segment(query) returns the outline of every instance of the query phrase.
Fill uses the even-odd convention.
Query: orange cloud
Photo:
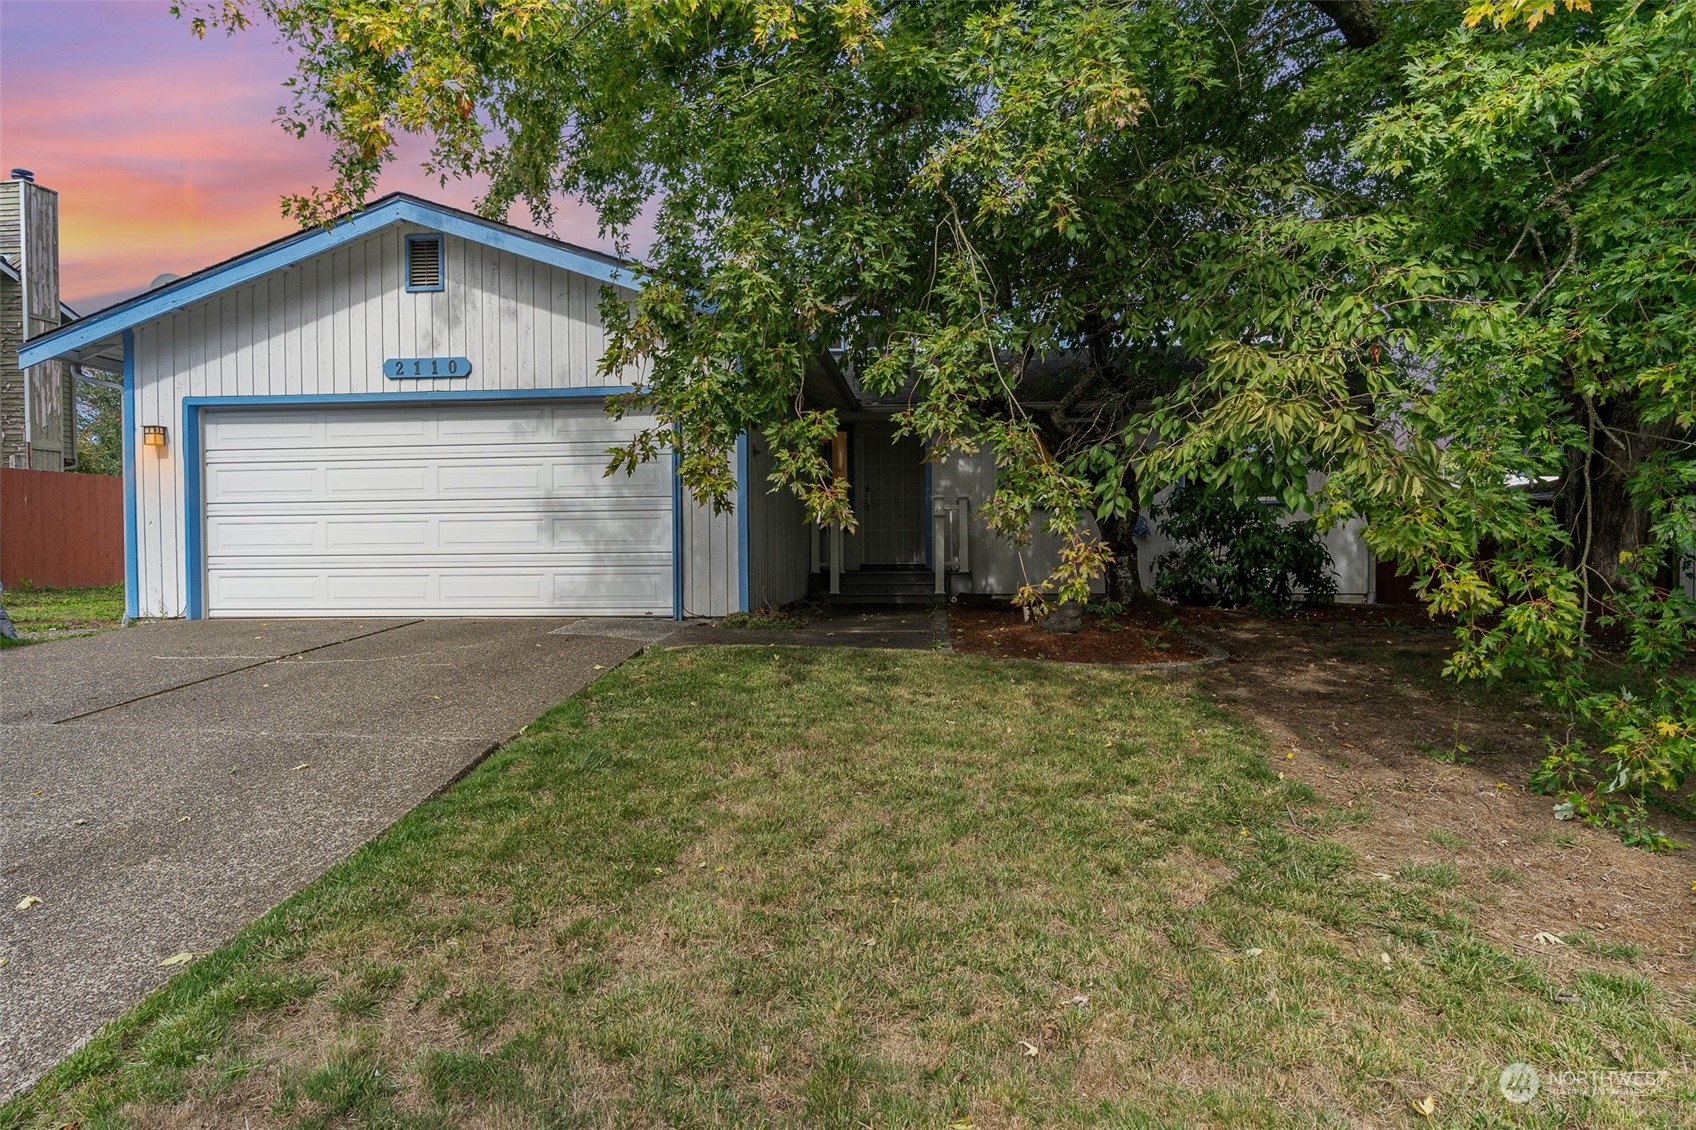
[[[329,183],[328,144],[323,138],[294,139],[274,123],[292,65],[262,30],[195,41],[162,4],[8,1],[0,6],[0,168],[27,167],[59,194],[62,297],[84,314],[137,292],[163,271],[184,275],[292,231],[280,212],[280,197]],[[423,142],[412,142],[386,173],[377,191],[407,190],[457,207],[470,207],[482,185],[462,182],[440,187],[422,171]],[[576,201],[562,200],[553,234],[588,246],[602,246],[594,213]]]

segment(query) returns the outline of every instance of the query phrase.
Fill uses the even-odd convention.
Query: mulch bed
[[[956,652],[1005,658],[1038,659],[1063,662],[1129,665],[1192,661],[1206,658],[1206,654],[1176,631],[1174,612],[1161,606],[1132,610],[1110,620],[1094,615],[1085,615],[1083,631],[1073,634],[1046,632],[1035,623],[1026,621],[1022,610],[958,608],[950,612],[951,641]]]

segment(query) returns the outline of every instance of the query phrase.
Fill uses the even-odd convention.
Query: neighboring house
[[[72,367],[55,359],[20,372],[18,352],[23,342],[51,333],[76,315],[60,302],[58,262],[58,194],[35,183],[28,170],[14,169],[10,180],[0,181],[0,467],[59,471],[76,466],[76,390]]]
[[[149,617],[360,615],[600,615],[709,616],[788,602],[831,587],[870,598],[947,591],[1006,595],[1049,571],[1053,548],[1040,538],[1022,553],[986,533],[977,514],[993,488],[994,468],[985,455],[925,462],[918,442],[893,438],[894,405],[867,401],[823,359],[806,380],[808,399],[840,409],[845,428],[838,454],[852,486],[861,526],[854,536],[810,528],[796,499],[768,490],[769,453],[758,435],[738,443],[736,511],[716,516],[685,496],[670,459],[606,477],[607,451],[650,420],[607,418],[604,399],[631,386],[634,374],[597,375],[607,336],[596,309],[603,284],[632,299],[636,281],[623,261],[398,193],[330,228],[304,231],[150,291],[23,346],[24,365],[61,360],[124,372],[128,612]],[[1371,561],[1338,554],[1345,595],[1368,597]]]

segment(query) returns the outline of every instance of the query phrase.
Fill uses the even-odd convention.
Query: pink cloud
[[[198,42],[164,4],[9,0],[0,5],[0,169],[23,166],[60,194],[63,298],[84,314],[139,291],[161,272],[186,274],[295,230],[280,214],[279,197],[329,183],[326,139],[294,139],[274,123],[292,62],[263,29]],[[468,209],[483,186],[459,181],[442,188],[420,168],[426,146],[413,139],[383,177],[378,192],[403,190]],[[568,199],[560,202],[553,235],[589,246],[604,246],[593,211]]]

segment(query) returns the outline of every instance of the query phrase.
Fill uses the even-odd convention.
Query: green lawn
[[[124,612],[124,586],[120,584],[106,587],[83,589],[64,589],[6,588],[0,600],[20,633],[67,632],[86,632],[114,626],[122,619]]]
[[[1007,1127],[1012,1126],[1686,1126],[1696,1123],[1696,1079],[1674,1070],[1656,1095],[1618,1098],[1549,1095],[1512,1107],[1495,1087],[1505,1065],[1522,1060],[1546,1070],[1666,1069],[1696,1055],[1691,1016],[1632,970],[1636,954],[1585,955],[1589,966],[1556,983],[1539,965],[1488,944],[1468,927],[1475,897],[1445,865],[1410,867],[1383,880],[1324,835],[1351,814],[1324,810],[1267,766],[1260,736],[1211,705],[1188,679],[920,652],[730,648],[650,653],[552,711],[464,780],[168,986],[0,1114],[0,1125],[585,1126]]]

